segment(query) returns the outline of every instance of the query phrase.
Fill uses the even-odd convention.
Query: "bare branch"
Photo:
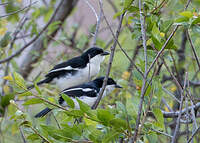
[[[136,125],[135,131],[133,137],[133,142],[136,142],[137,140],[137,138],[139,130],[140,119],[141,117],[144,98],[145,93],[146,89],[145,91],[147,80],[147,54],[146,39],[145,21],[145,17],[143,12],[142,11],[142,4],[141,0],[139,0],[139,6],[140,14],[140,18],[141,30],[143,43],[144,51],[144,55],[145,67],[145,71],[143,75],[143,83],[141,91],[140,100],[140,102],[138,108],[139,109],[138,112],[137,116]]]
[[[165,118],[177,118],[180,113],[180,111],[172,112],[170,112],[162,111],[164,119]],[[194,105],[188,107],[188,111],[191,111],[193,109],[198,110],[200,107],[200,102],[199,102]],[[181,110],[181,115],[185,114],[186,113],[186,109],[185,108]]]
[[[107,69],[106,76],[105,76],[102,88],[97,99],[92,107],[92,109],[96,109],[103,95],[107,82],[110,72],[114,56],[115,50],[117,43],[118,38],[119,36],[122,23],[123,18],[125,14],[126,13],[123,13],[120,18],[120,20],[116,33],[116,40],[114,42],[112,47],[111,48],[111,52],[109,61]],[[103,11],[103,6],[101,2],[100,7],[102,11],[103,16],[107,22],[105,15]],[[109,25],[108,22],[107,24]]]
[[[196,60],[197,64],[199,68],[200,71],[200,65],[199,58],[196,51],[193,43],[190,35],[188,30],[186,30],[186,34],[189,41],[191,47]]]
[[[10,56],[2,60],[0,60],[0,64],[1,64],[8,61],[17,56],[22,52],[29,46],[39,38],[42,34],[48,27],[52,22],[57,12],[62,5],[63,1],[64,0],[62,0],[59,5],[54,12],[52,16],[48,22],[42,29],[38,34],[37,36],[36,36],[29,42],[20,49]]]
[[[34,2],[30,4],[29,5],[24,7],[24,8],[18,10],[7,14],[5,15],[0,16],[0,18],[8,17],[8,16],[16,14],[22,11],[23,11],[28,8],[32,5],[36,4],[37,2],[38,1]]]

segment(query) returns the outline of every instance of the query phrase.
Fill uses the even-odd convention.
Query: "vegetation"
[[[38,1],[20,0],[2,0],[0,6],[3,11],[0,15],[0,96],[0,143],[26,143],[31,142],[36,143],[40,142],[55,143],[69,142],[76,143],[82,142],[87,143],[107,143],[111,142],[116,143],[157,143],[200,142],[200,100],[199,89],[200,83],[200,63],[199,58],[200,50],[198,50],[200,38],[200,14],[199,10],[200,2],[196,0],[107,0],[81,0]],[[74,103],[70,98],[63,98],[72,107],[68,110],[59,105],[57,99],[60,92],[55,85],[35,86],[34,90],[27,90],[28,86],[42,79],[51,67],[60,62],[81,54],[86,49],[95,45],[111,51],[110,57],[105,60],[99,75],[110,76],[123,86],[123,89],[116,90],[99,102],[97,109],[93,110],[86,104],[79,100],[80,110],[73,109]],[[84,4],[97,22],[90,24],[90,17],[85,16],[90,25],[89,30],[82,25],[84,18],[79,21],[70,21],[83,6]],[[45,107],[56,108],[45,117],[37,119],[33,116]]]

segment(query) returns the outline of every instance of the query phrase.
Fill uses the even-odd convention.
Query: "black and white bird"
[[[37,85],[40,85],[46,83],[55,83],[58,87],[61,90],[81,84],[87,82],[93,77],[94,77],[99,73],[100,69],[100,65],[103,61],[106,55],[109,55],[109,52],[105,51],[102,49],[98,47],[92,47],[82,54],[81,56],[75,57],[65,62],[59,64],[55,66],[45,75],[45,79],[37,83]],[[27,88],[30,89],[31,89],[35,86],[33,85],[29,87]]]
[[[78,109],[79,109],[79,105],[77,100],[75,99],[77,98],[83,102],[87,104],[91,107],[92,107],[96,100],[99,95],[101,89],[103,85],[104,77],[99,77],[94,80],[87,83],[86,83],[76,86],[69,88],[66,89],[61,92],[61,94],[64,94],[71,98],[73,100],[75,107],[73,108]],[[103,95],[102,98],[109,94],[110,93],[116,88],[123,88],[115,82],[112,78],[108,78],[107,84]],[[45,116],[46,114],[52,110],[53,109],[51,109],[47,107],[48,108],[46,108],[34,116],[37,118]],[[67,108],[68,109],[69,107],[62,97],[61,95],[58,100],[60,105]]]

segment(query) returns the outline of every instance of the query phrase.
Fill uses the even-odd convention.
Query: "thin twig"
[[[33,4],[38,3],[36,2],[38,1],[34,2],[30,4],[27,6],[26,6],[23,8],[10,13],[0,16],[0,18],[9,17],[7,16],[13,15],[25,10],[26,9],[30,7],[30,5],[35,5]]]
[[[120,21],[116,32],[116,38],[117,38],[114,42],[113,46],[111,48],[111,52],[109,61],[107,69],[106,76],[105,76],[101,91],[100,91],[99,95],[97,99],[92,107],[92,109],[96,109],[103,95],[105,88],[107,84],[107,82],[110,72],[113,60],[116,47],[117,43],[117,41],[120,31],[122,23],[123,18],[125,14],[124,12],[120,17]],[[101,2],[100,7],[102,11],[103,16],[106,20],[105,15],[103,11],[103,6]]]
[[[170,138],[172,138],[172,136],[168,134],[155,129],[151,128],[149,129],[155,132],[166,136]]]
[[[181,102],[179,110],[179,114],[177,120],[176,121],[176,125],[173,137],[172,136],[172,140],[171,143],[175,143],[175,142],[177,139],[177,135],[179,131],[180,125],[180,121],[182,113],[183,102],[184,98],[184,92],[187,82],[187,71],[186,74],[184,84],[183,90],[181,92]],[[188,108],[185,110],[188,111]]]
[[[52,111],[52,113],[53,117],[56,122],[57,125],[60,130],[61,128],[61,127],[57,119],[56,118],[56,117]]]
[[[141,0],[139,0],[139,6],[140,14],[140,18],[141,30],[143,43],[144,51],[145,68],[145,71],[143,75],[143,83],[141,91],[140,100],[140,102],[138,108],[139,110],[138,111],[135,130],[133,137],[133,142],[136,142],[137,140],[139,129],[140,119],[141,117],[144,98],[145,92],[146,90],[145,89],[147,81],[147,61],[148,63],[147,58],[147,53],[146,38],[145,22],[145,17],[143,12],[142,9],[142,4]]]
[[[19,128],[20,132],[23,142],[23,143],[27,143],[26,139],[21,126]]]
[[[200,126],[199,126],[192,135],[190,139],[189,138],[188,143],[190,143],[193,139],[193,138],[200,130]]]
[[[27,127],[29,127],[33,130],[35,134],[36,134],[42,139],[46,142],[49,143],[51,143],[48,139],[40,134],[34,127],[30,126]]]
[[[186,34],[189,41],[191,47],[196,60],[197,64],[199,68],[200,71],[200,63],[199,58],[196,51],[193,43],[190,35],[188,30],[186,30]]]
[[[89,7],[93,12],[96,18],[96,21],[98,21],[98,15],[94,8],[88,1],[89,0],[84,0]]]
[[[102,10],[101,8],[99,14],[96,24],[96,29],[94,35],[93,43],[92,46],[95,46],[96,44],[97,36],[99,32],[100,24],[102,16]],[[99,1],[99,5],[102,5],[102,1],[100,0]]]
[[[172,112],[170,112],[162,111],[164,119],[165,118],[177,118],[180,113],[180,111]],[[188,111],[191,111],[193,109],[198,110],[200,107],[200,102],[199,102],[194,105],[192,105],[188,107]],[[185,109],[187,108],[185,108],[181,110],[181,115],[185,114],[187,110]]]
[[[8,61],[17,56],[22,52],[29,46],[34,42],[41,36],[44,31],[46,31],[46,30],[50,24],[51,24],[57,13],[59,9],[62,5],[62,3],[65,1],[63,0],[62,0],[58,6],[55,10],[52,16],[45,26],[43,28],[38,34],[37,36],[36,36],[29,42],[20,49],[10,56],[2,60],[0,60],[0,64],[1,64]]]

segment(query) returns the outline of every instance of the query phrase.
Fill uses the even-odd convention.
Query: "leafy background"
[[[92,45],[96,25],[96,20],[93,12],[87,2],[92,5],[99,15],[100,8],[98,1],[89,1],[83,0],[79,2],[75,0],[69,1],[67,9],[71,9],[62,20],[53,21],[37,40],[24,50],[6,62],[1,61],[10,56],[19,50],[38,34],[50,19],[60,2],[55,0],[47,1],[40,1],[30,5],[30,0],[1,0],[2,16],[16,11],[22,8],[22,11],[3,17],[0,16],[0,64],[1,88],[0,105],[0,143],[25,142],[59,142],[133,142],[134,133],[138,132],[137,142],[152,143],[159,142],[163,143],[168,142],[187,142],[191,141],[195,143],[199,142],[199,111],[199,72],[200,66],[198,62],[200,29],[199,24],[200,23],[199,0],[188,1],[184,0],[142,0],[142,15],[145,19],[147,54],[147,66],[149,68],[155,58],[157,53],[162,47],[167,40],[174,28],[178,25],[178,29],[161,54],[161,58],[157,59],[155,65],[150,71],[147,77],[146,91],[144,95],[143,108],[139,108],[142,92],[142,88],[144,80],[143,76],[139,73],[117,45],[114,58],[112,65],[110,76],[123,86],[123,90],[116,90],[102,100],[97,110],[92,110],[85,104],[79,101],[80,106],[80,110],[73,109],[73,103],[69,98],[65,99],[72,107],[69,111],[64,111],[61,106],[43,118],[35,119],[34,115],[47,106],[53,108],[58,105],[57,98],[58,100],[59,91],[55,85],[46,85],[39,87],[35,85],[35,89],[27,92],[27,86],[37,82],[44,77],[50,68],[61,61],[64,61],[80,54]],[[109,0],[103,2],[103,6],[104,12],[113,30],[117,29],[119,22],[119,18],[122,13],[126,12],[122,23],[122,27],[119,38],[119,42],[125,51],[132,59],[142,72],[146,72],[145,68],[144,47],[142,39],[140,13],[138,5],[140,0],[121,0],[119,1]],[[100,24],[100,29],[96,43],[96,45],[108,50],[113,44],[114,40],[107,24],[102,20]],[[180,121],[174,116],[166,117],[168,113],[180,112],[179,110],[181,101],[187,112],[181,116]],[[109,58],[106,58],[103,64],[99,75],[105,75]],[[140,121],[141,125],[137,129],[138,115],[139,110],[142,112]],[[187,108],[194,104],[198,107],[193,110]],[[190,43],[192,43],[197,57],[196,59]],[[180,127],[178,131],[175,129],[178,122],[180,122]],[[190,2],[187,10],[183,10],[187,3]],[[173,138],[175,133],[177,133],[175,141]],[[189,40],[187,32],[191,38],[191,42]],[[60,26],[60,28],[57,34],[55,33]],[[180,89],[180,85],[186,88]],[[80,123],[74,122],[78,119]],[[55,17],[59,18],[59,13]],[[177,79],[176,83],[173,78]]]

